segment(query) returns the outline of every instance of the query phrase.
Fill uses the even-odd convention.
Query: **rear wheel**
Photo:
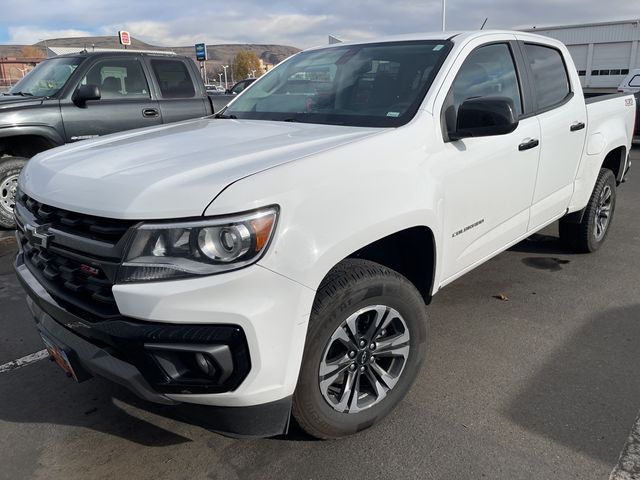
[[[0,160],[0,228],[15,228],[14,210],[16,192],[17,188],[17,183],[20,172],[26,163],[28,159],[19,157],[2,157]]]
[[[613,218],[616,202],[616,183],[615,176],[610,169],[601,169],[590,199],[584,212],[581,222],[577,223],[561,219],[559,225],[560,240],[567,247],[579,253],[590,253],[599,249],[604,242],[609,231]]]
[[[293,415],[303,430],[316,437],[326,439],[349,435],[369,427],[387,415],[402,399],[414,381],[423,360],[426,336],[426,315],[424,301],[413,285],[405,278],[396,272],[373,262],[353,259],[341,262],[328,276],[319,289],[312,312],[299,379],[293,401]]]

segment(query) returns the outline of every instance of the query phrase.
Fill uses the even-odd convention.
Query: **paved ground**
[[[525,241],[444,289],[429,309],[431,319],[428,361],[412,390],[396,411],[381,425],[352,438],[333,442],[316,442],[296,431],[287,438],[237,441],[167,418],[168,410],[142,403],[120,388],[98,379],[78,385],[66,379],[56,366],[45,360],[0,375],[0,479],[150,478],[221,479],[269,478],[296,479],[336,478],[507,479],[607,479],[631,431],[640,406],[640,356],[637,349],[640,336],[640,183],[634,170],[620,192],[615,222],[606,246],[595,255],[575,255],[562,250],[557,243],[555,224],[532,241]],[[42,349],[10,266],[13,248],[0,238],[0,365]],[[640,163],[640,149],[634,152],[636,168]],[[504,294],[509,301],[495,299]]]

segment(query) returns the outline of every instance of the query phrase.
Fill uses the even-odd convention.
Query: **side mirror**
[[[76,105],[83,106],[85,105],[87,101],[94,100],[100,100],[101,96],[100,88],[96,85],[92,84],[88,84],[86,85],[81,85],[77,88],[72,97],[72,100]]]
[[[514,131],[517,127],[519,122],[516,116],[514,103],[512,99],[505,97],[478,97],[466,100],[458,108],[455,131],[449,133],[449,139],[453,141],[465,138],[474,137],[482,137],[508,134]]]

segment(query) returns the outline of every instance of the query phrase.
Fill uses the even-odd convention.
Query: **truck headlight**
[[[128,249],[125,259],[119,270],[117,283],[172,279],[213,274],[242,268],[258,261],[267,249],[274,231],[278,214],[278,207],[273,206],[237,215],[177,223],[145,223],[138,227]]]

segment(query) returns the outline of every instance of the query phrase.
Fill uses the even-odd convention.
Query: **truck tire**
[[[562,244],[566,247],[579,253],[591,253],[599,249],[604,242],[609,231],[614,214],[616,201],[616,181],[614,173],[610,170],[602,168],[600,172],[593,191],[580,222],[571,222],[561,218],[559,225],[559,234]]]
[[[335,266],[320,286],[312,310],[298,383],[293,398],[293,417],[308,434],[321,439],[332,439],[356,433],[373,425],[387,415],[403,398],[411,386],[422,364],[425,349],[427,320],[424,301],[415,287],[402,275],[377,263],[358,259],[348,259]]]
[[[18,177],[27,160],[27,158],[6,156],[0,159],[0,228],[11,229],[15,228],[15,221],[13,211],[15,200],[15,195]]]

